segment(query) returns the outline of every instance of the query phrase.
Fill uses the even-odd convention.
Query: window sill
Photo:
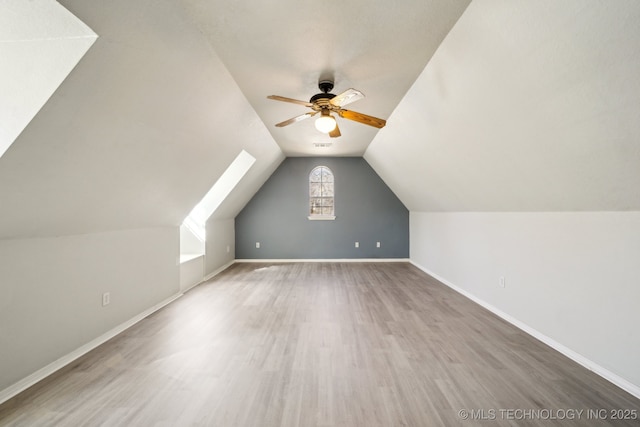
[[[308,219],[311,220],[335,220],[336,218],[335,216],[331,216],[316,215],[312,216],[309,216]]]
[[[180,254],[180,264],[182,264],[190,261],[197,258],[204,256],[204,254],[194,253],[190,254]]]

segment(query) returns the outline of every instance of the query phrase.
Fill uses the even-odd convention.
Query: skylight
[[[206,239],[206,234],[205,225],[207,220],[216,210],[231,192],[254,163],[256,159],[243,149],[203,198],[194,208],[182,224],[203,243]]]
[[[0,57],[2,61],[0,68],[0,134],[0,157],[4,154],[96,40],[98,36],[87,26],[57,2],[53,0],[26,1],[22,0],[2,0],[0,4]]]

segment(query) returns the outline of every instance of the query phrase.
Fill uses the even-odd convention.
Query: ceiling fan
[[[308,102],[275,95],[268,96],[269,99],[302,105],[310,108],[314,110],[279,123],[274,126],[279,127],[283,127],[314,116],[320,113],[320,117],[316,120],[315,125],[318,130],[322,132],[327,133],[333,138],[341,136],[339,128],[335,119],[331,114],[332,112],[343,118],[351,120],[378,128],[384,127],[386,123],[385,120],[342,108],[343,106],[364,98],[364,95],[359,91],[351,88],[337,95],[330,93],[334,86],[333,80],[321,80],[319,83],[319,89],[323,92],[312,96]]]

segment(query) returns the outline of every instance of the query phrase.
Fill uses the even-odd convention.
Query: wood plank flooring
[[[0,406],[0,426],[321,426],[325,427],[390,426],[531,426],[640,425],[638,420],[612,420],[614,414],[640,417],[640,401],[461,296],[407,263],[327,263],[237,264],[35,386]]]

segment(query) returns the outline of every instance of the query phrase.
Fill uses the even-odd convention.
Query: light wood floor
[[[640,421],[612,421],[612,409],[640,413],[640,401],[530,337],[410,265],[402,263],[301,263],[293,264],[235,264],[226,271],[20,395],[0,406],[0,426],[341,426],[469,426],[640,425]]]

